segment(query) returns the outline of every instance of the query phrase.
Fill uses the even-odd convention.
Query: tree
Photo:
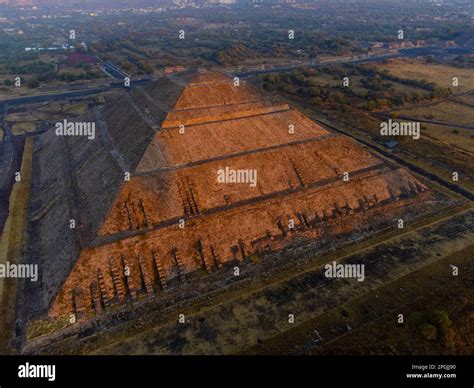
[[[143,70],[148,74],[153,74],[154,71],[153,66],[152,67],[149,63],[145,63],[143,66]]]
[[[283,88],[283,90],[287,93],[292,94],[296,93],[296,87],[294,85],[290,84],[289,85],[285,85]]]
[[[321,95],[321,88],[319,87],[310,87],[308,90],[308,94],[312,97],[316,97]]]
[[[448,328],[444,335],[443,342],[445,347],[446,347],[449,349],[454,349],[455,347],[455,343],[456,333],[453,329],[449,328]]]
[[[61,79],[62,80],[68,82],[72,82],[76,80],[77,79],[75,75],[71,73],[69,73],[65,72],[67,73],[62,73],[60,77]]]
[[[322,103],[322,99],[319,97],[313,97],[315,98],[311,98],[310,101],[311,105],[315,107],[319,107]]]
[[[120,63],[120,67],[124,70],[128,72],[129,72],[133,69],[133,65],[128,61],[125,60]]]
[[[40,84],[38,80],[35,78],[31,78],[33,79],[28,80],[27,84],[28,88],[32,89],[37,88],[38,88]]]

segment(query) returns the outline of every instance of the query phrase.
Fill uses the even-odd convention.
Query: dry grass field
[[[474,72],[470,69],[466,69],[454,67],[448,65],[430,64],[421,59],[396,59],[388,61],[388,64],[377,66],[382,69],[386,69],[393,75],[401,78],[421,80],[424,79],[430,82],[435,82],[441,87],[451,87],[454,93],[459,93],[474,89]],[[459,81],[459,86],[455,88],[453,86],[453,77],[457,77]]]
[[[474,91],[471,91],[461,95],[457,95],[451,98],[451,100],[461,103],[474,108]]]
[[[26,133],[30,133],[35,131],[36,129],[36,123],[33,121],[21,121],[23,122],[18,122],[12,125],[11,130],[13,135],[18,136],[18,135],[22,135]]]
[[[474,155],[474,134],[473,130],[466,129],[462,128],[452,127],[442,125],[430,124],[424,124],[424,128],[427,128],[423,132],[423,136],[427,136],[434,140],[447,144],[468,152]]]
[[[261,346],[254,347],[248,353],[257,353],[274,354],[288,351],[288,342],[294,345],[290,349],[315,355],[334,354],[470,354],[474,348],[474,335],[469,328],[472,321],[472,299],[473,295],[472,280],[472,263],[468,260],[473,251],[473,245],[438,261],[380,288],[376,292],[366,294],[301,325],[286,333],[269,339]],[[426,338],[422,330],[424,324],[430,322],[430,317],[439,312],[445,313],[450,321],[449,328],[436,329],[436,338]],[[455,265],[464,272],[463,276],[453,277],[449,265]],[[403,314],[404,322],[398,323],[398,314]]]
[[[427,106],[423,106],[404,109],[397,111],[398,114],[413,117],[420,119],[425,119],[439,121],[449,123],[474,126],[474,107],[470,107],[450,100],[446,100],[438,103]]]
[[[12,134],[16,136],[34,132],[37,130],[37,123],[44,120],[51,121],[61,121],[67,118],[75,118],[83,115],[86,111],[86,107],[84,103],[61,103],[57,103],[39,104],[39,105],[16,109],[5,116],[5,120],[10,124],[11,128]]]

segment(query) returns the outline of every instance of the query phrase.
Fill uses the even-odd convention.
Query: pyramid
[[[33,186],[37,188],[36,204],[32,205],[40,261],[44,268],[41,297],[51,318],[73,313],[81,319],[101,313],[113,305],[133,302],[143,295],[158,297],[172,287],[177,287],[194,271],[219,272],[223,267],[246,260],[249,256],[281,251],[289,246],[356,233],[363,229],[374,230],[388,221],[416,210],[419,203],[432,195],[429,189],[403,169],[373,155],[350,139],[325,129],[297,110],[241,81],[237,87],[225,74],[210,72],[163,78],[144,88],[137,88],[109,99],[104,107],[91,106],[89,115],[100,124],[96,142],[80,138],[60,139],[47,132],[36,142],[38,178]],[[257,178],[253,185],[248,182],[220,182],[217,176],[223,171],[254,171]],[[79,220],[79,227],[65,234],[64,226],[72,218]],[[45,166],[52,161],[64,167],[50,172]]]

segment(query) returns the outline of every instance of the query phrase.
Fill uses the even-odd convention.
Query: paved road
[[[304,67],[319,68],[324,67],[337,66],[343,64],[355,64],[373,62],[378,62],[387,59],[405,57],[412,57],[432,55],[438,58],[454,54],[453,49],[431,48],[415,48],[413,49],[402,49],[399,53],[393,54],[386,54],[361,58],[359,57],[328,62],[316,63],[313,61],[305,61],[301,63],[289,65],[285,65],[280,67],[273,67],[266,69],[253,69],[249,70],[232,72],[233,75],[241,77],[246,77],[259,74],[265,74],[291,71],[297,68]],[[459,49],[461,53],[472,53],[472,50],[468,49]]]
[[[318,68],[335,66],[343,64],[352,63],[350,64],[364,63],[377,61],[381,61],[385,59],[394,58],[404,56],[401,54],[388,54],[384,55],[362,58],[354,58],[334,61],[328,62],[317,63],[310,61],[305,61],[300,63],[282,66],[263,69],[259,69],[249,70],[238,72],[239,71],[232,73],[236,76],[242,77],[246,77],[254,75],[284,72],[291,71],[298,68],[305,67]]]
[[[102,67],[104,72],[115,79],[123,81],[126,77],[130,77],[129,75],[124,72],[118,67],[108,61],[102,61]]]
[[[103,86],[95,88],[74,91],[70,91],[41,95],[18,97],[2,100],[0,100],[0,104],[8,104],[8,106],[12,106],[45,102],[54,101],[58,101],[70,98],[76,98],[105,92],[113,89],[124,88],[123,81],[111,83],[109,86]],[[145,85],[151,82],[153,78],[146,78],[130,82],[132,87]]]

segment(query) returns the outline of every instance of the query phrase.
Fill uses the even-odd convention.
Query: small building
[[[391,140],[386,142],[385,141],[384,146],[390,149],[392,149],[396,147],[399,143],[399,142],[395,140]]]

